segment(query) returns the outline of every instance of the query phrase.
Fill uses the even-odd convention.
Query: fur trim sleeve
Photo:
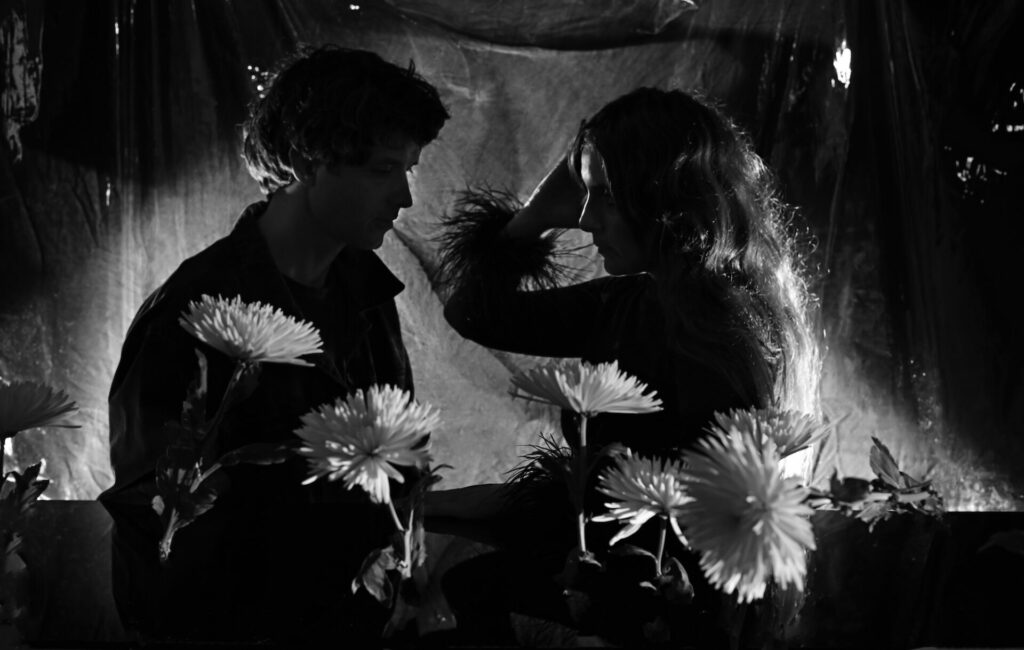
[[[560,253],[556,245],[559,230],[537,238],[508,238],[503,233],[504,227],[522,207],[522,203],[511,193],[492,189],[478,189],[461,193],[452,213],[442,218],[443,233],[437,239],[440,245],[438,283],[448,297],[457,293],[483,297],[493,293],[557,287],[569,274],[567,267],[557,261]]]

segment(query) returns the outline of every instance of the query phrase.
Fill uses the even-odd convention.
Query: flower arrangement
[[[358,390],[346,399],[320,406],[302,417],[302,426],[294,432],[303,441],[298,453],[308,459],[309,471],[308,483],[321,479],[341,480],[348,489],[358,487],[365,491],[372,502],[388,508],[395,526],[392,544],[369,553],[351,586],[353,594],[363,587],[380,602],[393,610],[393,614],[383,632],[385,638],[394,636],[415,615],[418,602],[427,587],[422,506],[424,492],[441,479],[436,470],[447,466],[431,467],[430,434],[441,423],[437,411],[428,405],[417,403],[408,392],[392,386],[374,386],[365,391]],[[391,482],[406,483],[407,477],[399,469],[405,469],[410,482],[404,498],[398,500],[393,497]]]
[[[581,416],[579,431],[580,443],[572,458],[570,473],[573,478],[569,489],[577,519],[578,548],[582,559],[589,558],[586,542],[584,502],[589,478],[603,453],[594,454],[587,444],[587,423],[589,418],[601,413],[641,414],[661,411],[661,402],[647,392],[647,385],[621,371],[616,362],[595,365],[562,361],[514,375],[512,379],[514,396],[574,411]]]
[[[802,591],[805,572],[805,551],[816,548],[809,518],[813,510],[804,503],[807,491],[794,480],[782,478],[776,444],[762,444],[750,433],[719,429],[699,442],[696,452],[685,455],[687,467],[682,478],[691,499],[682,509],[681,518],[692,548],[701,554],[700,566],[711,583],[727,594],[737,592],[740,602],[749,602],[763,596],[768,579],[772,577],[781,585],[792,584]]]
[[[198,372],[196,378],[188,388],[179,422],[169,422],[173,440],[156,466],[157,493],[152,502],[153,510],[160,516],[163,532],[159,545],[161,561],[166,562],[170,555],[175,534],[209,510],[224,487],[223,468],[243,463],[267,465],[282,462],[292,454],[286,447],[256,443],[237,448],[215,459],[220,424],[230,407],[246,397],[255,389],[261,364],[272,363],[311,366],[303,357],[321,352],[322,344],[319,333],[309,324],[287,316],[269,305],[243,302],[240,297],[228,299],[203,295],[199,301],[192,301],[178,322],[186,332],[234,360],[234,369],[212,418],[207,418],[207,358],[197,347]]]
[[[564,482],[574,511],[576,544],[558,578],[578,630],[609,635],[613,640],[646,643],[671,641],[673,622],[683,617],[695,598],[694,589],[678,548],[699,558],[699,569],[709,585],[745,604],[762,598],[770,584],[803,590],[807,553],[816,547],[810,517],[815,508],[836,508],[873,525],[898,511],[941,513],[941,499],[928,484],[901,472],[886,447],[877,439],[870,455],[875,480],[832,477],[828,491],[807,487],[786,468],[786,460],[807,451],[829,433],[829,426],[808,415],[772,409],[720,412],[702,440],[679,458],[643,458],[619,443],[595,449],[587,441],[588,420],[602,413],[639,414],[660,411],[661,401],[647,386],[612,363],[595,364],[560,361],[512,376],[513,396],[570,410],[579,416],[579,444],[571,448],[549,443],[529,453],[512,481],[543,475]],[[192,336],[235,360],[234,370],[213,416],[207,419],[207,361],[197,348],[198,372],[184,400],[180,421],[169,424],[178,433],[157,467],[158,493],[152,505],[162,519],[161,559],[169,557],[174,534],[211,508],[220,490],[219,470],[237,463],[272,464],[298,453],[308,464],[307,484],[320,480],[338,481],[388,510],[395,528],[390,543],[369,553],[351,584],[353,593],[363,589],[392,611],[383,636],[394,637],[416,614],[427,587],[423,518],[423,496],[441,478],[431,453],[430,436],[440,423],[438,412],[395,386],[373,386],[314,408],[301,417],[296,446],[247,445],[213,459],[218,428],[227,409],[253,391],[262,363],[312,365],[301,357],[318,353],[322,345],[317,330],[268,306],[204,296],[181,315],[180,324]],[[588,525],[608,523],[621,526],[606,542],[588,541]],[[654,539],[637,534],[651,522],[657,523]],[[0,425],[10,419],[0,398]],[[594,497],[604,502],[594,511]]]
[[[682,619],[695,594],[683,563],[665,551],[669,529],[682,548],[699,556],[699,568],[709,585],[743,604],[764,598],[768,585],[804,590],[807,554],[816,548],[810,517],[817,508],[837,508],[872,525],[896,512],[915,511],[935,515],[942,513],[941,499],[928,484],[900,471],[887,448],[875,438],[870,458],[875,480],[833,477],[828,491],[808,487],[785,466],[787,460],[807,451],[829,434],[831,427],[809,415],[776,409],[739,410],[717,414],[705,437],[678,459],[640,457],[619,444],[596,450],[586,447],[586,419],[599,412],[654,412],[661,404],[639,381],[620,372],[615,364],[560,363],[519,374],[512,379],[515,395],[569,409],[581,416],[581,444],[575,448],[556,447],[551,443],[535,448],[513,479],[542,475],[567,482],[576,512],[579,543],[559,578],[577,630],[628,643],[662,643],[672,641],[672,622]],[[603,548],[587,547],[585,529],[589,523],[616,522],[622,526]],[[651,549],[624,543],[652,520],[659,524]],[[582,506],[588,489],[606,497],[603,511],[589,517]]]
[[[313,366],[304,358],[321,352],[322,342],[318,330],[267,305],[205,295],[182,313],[178,323],[188,334],[234,361],[234,368],[212,417],[207,417],[208,361],[202,350],[197,348],[198,373],[187,390],[179,421],[168,423],[173,440],[156,466],[157,495],[151,505],[161,518],[163,531],[159,546],[161,562],[170,559],[175,534],[213,508],[226,483],[222,469],[241,463],[270,465],[298,456],[308,461],[309,473],[304,485],[320,480],[341,481],[346,488],[363,490],[371,502],[389,509],[395,528],[392,544],[369,553],[351,585],[353,593],[363,588],[393,612],[383,634],[392,637],[417,613],[416,597],[426,589],[425,553],[422,508],[423,495],[440,477],[437,472],[446,465],[431,467],[430,434],[439,424],[439,415],[432,407],[415,402],[407,392],[392,386],[373,386],[311,409],[300,418],[296,443],[244,445],[216,457],[218,432],[228,410],[255,390],[262,364],[272,363]],[[404,484],[400,497],[393,486]]]
[[[22,472],[4,469],[4,453],[8,442],[23,430],[46,427],[78,428],[71,418],[78,407],[64,392],[43,384],[32,382],[15,382],[8,384],[0,383],[0,623],[17,621],[24,612],[19,602],[22,598],[17,577],[25,568],[16,554],[21,542],[18,529],[25,515],[45,490],[50,481],[40,478],[42,462],[31,465]]]

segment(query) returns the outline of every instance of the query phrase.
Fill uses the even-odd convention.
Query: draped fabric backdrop
[[[697,8],[680,0],[356,0],[170,0],[2,0],[0,6],[3,142],[0,146],[0,378],[43,381],[66,390],[81,405],[81,430],[26,431],[4,452],[15,466],[46,458],[50,498],[90,499],[109,484],[106,396],[126,329],[140,303],[181,261],[228,232],[242,206],[261,197],[239,158],[239,125],[269,66],[299,43],[335,43],[372,50],[401,65],[410,61],[439,88],[452,117],[438,141],[425,150],[414,181],[414,202],[380,252],[407,287],[399,302],[420,398],[441,408],[446,423],[434,436],[437,460],[453,465],[442,487],[499,480],[528,442],[535,442],[548,414],[508,398],[509,370],[535,361],[489,351],[459,338],[446,324],[431,277],[436,265],[435,226],[458,190],[479,185],[505,187],[525,196],[563,152],[579,122],[609,100],[640,85],[673,86],[700,92],[721,102],[751,136],[758,151],[778,174],[781,194],[799,208],[796,222],[810,249],[808,268],[821,305],[818,329],[827,350],[822,398],[837,433],[821,453],[818,480],[832,472],[870,477],[867,454],[872,434],[886,442],[909,472],[932,476],[953,509],[1012,509],[1024,505],[1024,353],[1013,328],[1022,246],[1021,204],[1009,192],[1023,178],[1024,78],[1015,50],[1024,32],[1024,5],[1013,2],[940,1],[697,0]],[[584,248],[579,263],[581,278],[600,273],[594,252]]]

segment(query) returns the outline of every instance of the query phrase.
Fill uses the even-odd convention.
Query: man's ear
[[[316,176],[316,164],[311,160],[299,152],[294,147],[289,150],[289,163],[295,180],[306,185],[314,185]]]

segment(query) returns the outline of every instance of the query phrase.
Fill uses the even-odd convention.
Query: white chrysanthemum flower
[[[520,396],[550,404],[588,416],[600,413],[615,413],[638,414],[655,412],[661,410],[661,402],[654,393],[646,394],[647,385],[621,371],[616,361],[594,365],[583,362],[562,362],[549,364],[514,375],[511,383],[525,394]]]
[[[71,428],[80,427],[68,419],[69,415],[78,409],[77,405],[62,391],[40,383],[15,381],[8,385],[0,383],[0,437],[9,437],[23,430],[45,426]]]
[[[285,315],[279,309],[260,303],[244,303],[238,295],[233,299],[203,295],[200,301],[191,301],[188,312],[183,312],[179,322],[188,333],[233,358],[241,361],[290,364],[304,366],[313,365],[298,357],[319,353],[323,345],[318,331],[310,324]]]
[[[754,440],[765,447],[772,446],[781,460],[782,476],[787,477],[795,477],[808,482],[813,458],[813,446],[821,440],[829,431],[830,427],[822,423],[813,415],[796,411],[769,408],[767,409],[735,410],[728,413],[715,413],[715,419],[720,430],[727,433],[739,433],[752,436]]]
[[[681,463],[663,459],[634,457],[628,449],[627,454],[619,459],[614,467],[602,474],[598,489],[616,501],[605,503],[610,512],[594,517],[594,521],[614,521],[627,522],[626,526],[610,540],[612,545],[634,534],[642,525],[655,516],[665,517],[682,543],[688,544],[677,521],[682,506],[691,500],[681,480],[683,470]]]
[[[392,386],[381,387],[375,386],[365,392],[358,390],[345,400],[339,399],[334,404],[326,404],[301,417],[302,425],[295,433],[305,442],[297,453],[308,458],[311,476],[304,483],[310,483],[325,475],[330,480],[342,479],[348,488],[358,485],[367,491],[374,503],[390,503],[389,477],[403,483],[403,477],[394,466],[426,467],[431,460],[428,434],[439,425],[439,416],[432,407],[415,402],[407,392]]]
[[[693,549],[701,553],[701,567],[711,583],[728,593],[737,592],[741,602],[754,600],[763,596],[768,578],[773,576],[780,585],[794,584],[802,590],[806,567],[805,549],[815,549],[815,544],[810,519],[812,509],[803,502],[808,492],[794,480],[781,477],[778,457],[773,449],[764,449],[747,433],[718,431],[701,440],[696,450],[684,456],[686,490],[693,500],[681,507],[680,519]]]
[[[779,457],[783,458],[800,451],[814,444],[828,432],[829,427],[821,423],[813,415],[796,411],[768,408],[769,409],[734,410],[728,413],[715,413],[715,420],[722,431],[730,433],[737,431],[751,435],[757,441],[766,441],[774,445]]]

